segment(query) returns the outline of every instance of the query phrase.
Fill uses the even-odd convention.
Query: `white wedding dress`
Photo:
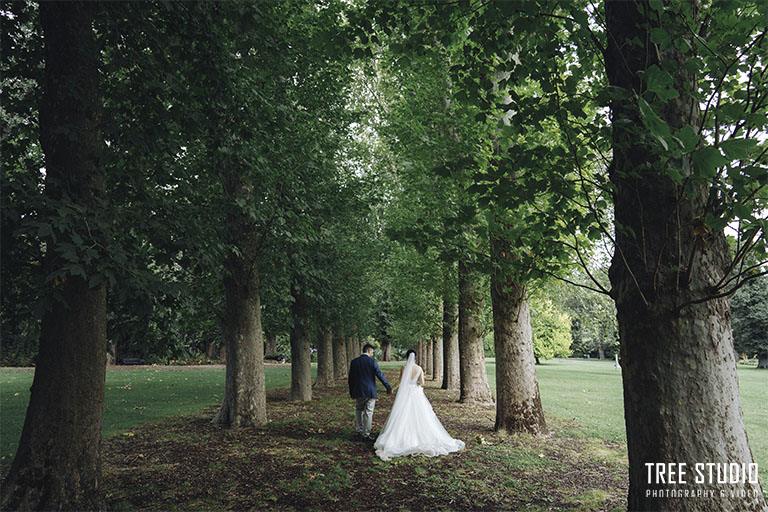
[[[415,355],[410,353],[403,371],[401,380],[393,406],[383,428],[374,445],[377,456],[386,461],[393,457],[409,455],[420,455],[432,457],[447,454],[461,450],[465,447],[465,443],[450,436],[435,414],[431,405],[418,381],[423,369],[415,365]]]

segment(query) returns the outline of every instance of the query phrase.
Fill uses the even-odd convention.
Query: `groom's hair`
[[[363,347],[363,352],[367,352],[370,350],[374,350],[375,348],[374,346],[368,343],[366,343]]]
[[[407,359],[411,353],[416,354],[415,350],[411,349],[410,349],[406,352],[405,357]]]

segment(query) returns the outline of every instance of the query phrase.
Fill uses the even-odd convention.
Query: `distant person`
[[[373,357],[374,347],[367,343],[363,348],[363,353],[351,362],[348,377],[348,381],[350,396],[356,400],[355,427],[355,434],[356,438],[368,441],[375,441],[371,434],[372,420],[375,404],[377,398],[376,383],[376,377],[383,383],[387,390],[387,394],[391,393],[392,389],[386,378],[382,374],[377,362]]]
[[[424,370],[415,363],[415,351],[409,350],[407,354],[407,362],[401,370],[400,381],[396,388],[399,388],[390,414],[374,445],[377,455],[383,460],[388,460],[392,457],[408,455],[439,456],[462,450],[465,446],[464,442],[451,437],[440,422],[424,392]]]

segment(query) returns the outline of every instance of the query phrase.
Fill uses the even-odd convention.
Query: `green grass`
[[[104,414],[102,431],[104,438],[128,431],[133,427],[149,421],[157,421],[170,416],[194,412],[219,403],[222,398],[225,380],[225,371],[221,369],[158,370],[154,369],[139,369],[135,370],[107,370]],[[29,389],[32,383],[33,372],[19,373],[0,373],[0,465],[9,465],[18,443],[29,398]],[[266,384],[268,389],[290,385],[290,366],[265,366]]]
[[[150,370],[107,371],[105,409],[103,431],[105,437],[125,432],[138,425],[170,416],[194,412],[216,404],[221,400],[225,375],[223,369],[211,369],[166,371]],[[564,433],[621,443],[625,442],[621,372],[614,369],[612,362],[572,360],[549,360],[537,368],[543,406],[548,413],[567,421],[573,420],[577,425]],[[768,480],[768,372],[740,366],[739,377],[743,411],[753,454],[764,480]],[[29,397],[33,373],[0,373],[0,464],[8,465],[17,446]],[[266,381],[268,389],[290,385],[290,366],[266,366]],[[495,363],[491,360],[487,366],[490,386],[495,389]],[[382,363],[383,368],[399,367],[402,363]]]

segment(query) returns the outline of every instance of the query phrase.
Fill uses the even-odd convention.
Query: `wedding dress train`
[[[410,354],[403,371],[399,388],[390,414],[374,445],[377,456],[386,461],[393,457],[409,455],[420,455],[432,457],[447,454],[461,450],[465,447],[465,443],[451,437],[440,422],[424,392],[423,387],[418,384],[419,377],[422,373],[422,368],[415,366],[415,354]]]

